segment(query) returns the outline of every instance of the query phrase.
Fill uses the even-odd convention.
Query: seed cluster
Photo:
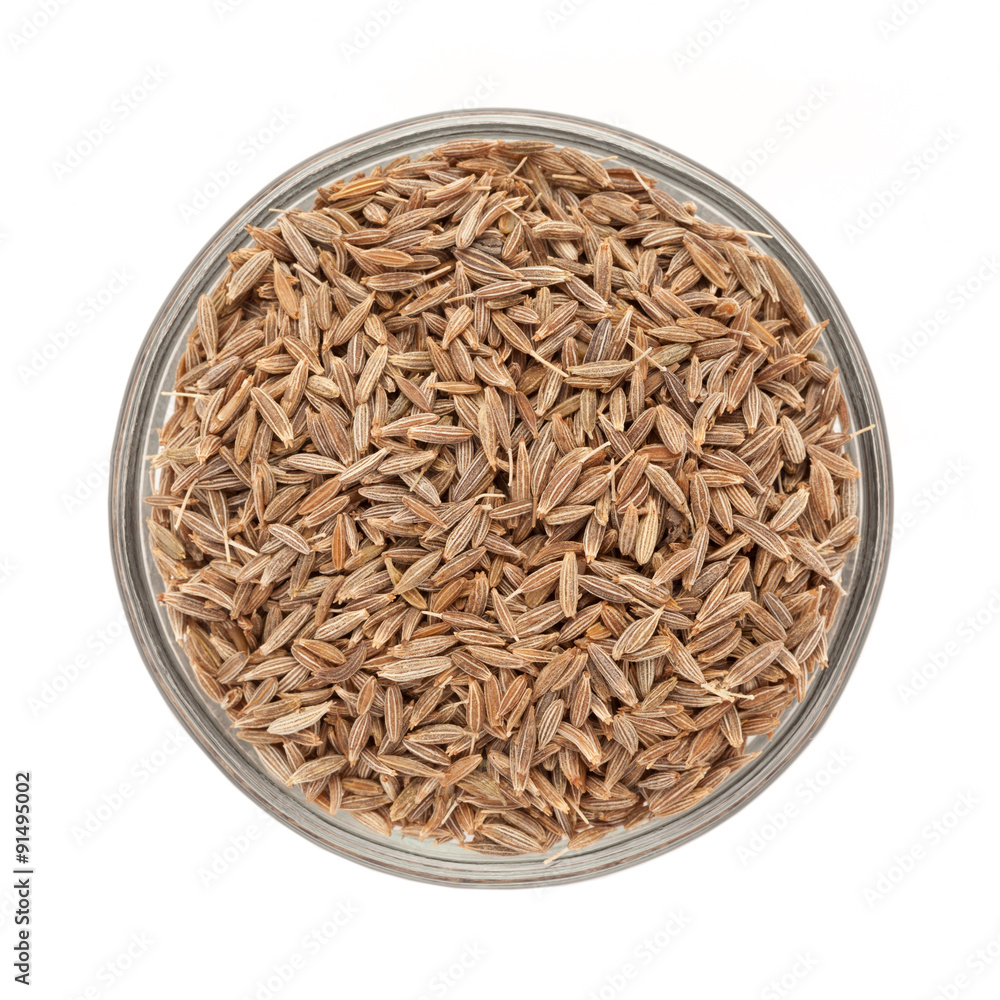
[[[826,636],[844,592],[837,580],[858,535],[858,472],[844,452],[852,433],[837,374],[815,348],[826,323],[812,323],[790,272],[734,228],[708,223],[633,169],[543,142],[468,139],[321,188],[311,211],[283,211],[271,228],[248,227],[252,244],[229,255],[229,271],[211,295],[203,296],[175,381],[175,405],[152,461],[149,543],[166,588],[160,597],[197,680],[272,774],[330,813],[345,810],[365,826],[503,856],[587,846],[610,831],[688,810],[752,757],[747,739],[771,732],[827,656]]]

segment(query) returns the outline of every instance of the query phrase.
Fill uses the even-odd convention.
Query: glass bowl
[[[115,437],[110,495],[110,529],[117,582],[137,646],[154,680],[183,726],[221,770],[261,807],[313,843],[372,868],[423,881],[451,885],[514,887],[543,885],[585,879],[658,856],[711,829],[752,800],[796,758],[814,736],[838,698],[857,661],[880,596],[890,543],[891,503],[890,461],[882,411],[869,364],[838,300],[810,258],[766,211],[716,174],[650,140],[604,124],[561,115],[519,110],[484,110],[423,116],[371,131],[318,153],[275,179],[242,208],[196,256],[165,300],[140,348],[123,401]],[[164,588],[148,551],[142,498],[148,491],[146,456],[158,451],[156,432],[168,415],[174,371],[193,323],[198,296],[213,289],[227,267],[226,254],[249,242],[246,225],[267,226],[273,208],[310,207],[316,188],[405,154],[418,155],[438,144],[460,137],[543,140],[576,147],[597,156],[610,156],[653,177],[678,200],[693,200],[704,219],[773,235],[765,250],[782,261],[800,285],[811,316],[831,320],[819,346],[840,369],[842,388],[855,428],[872,427],[852,441],[850,455],[861,471],[860,543],[843,571],[848,593],[828,638],[830,666],[812,677],[805,700],[790,707],[772,740],[756,736],[761,755],[691,810],[610,835],[593,845],[545,864],[543,854],[499,859],[395,835],[388,839],[365,828],[348,815],[333,815],[307,803],[297,790],[279,786],[234,734],[224,713],[201,694],[155,595]]]

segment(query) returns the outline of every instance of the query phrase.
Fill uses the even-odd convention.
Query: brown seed
[[[234,302],[242,297],[253,288],[271,265],[273,261],[273,254],[268,250],[262,250],[249,257],[234,273],[228,283],[226,298],[228,302]]]
[[[577,559],[575,553],[567,552],[563,558],[560,574],[559,585],[559,599],[562,610],[566,617],[570,618],[575,615],[578,604],[579,591],[578,582]]]
[[[267,727],[268,732],[275,735],[290,735],[298,732],[312,725],[324,716],[331,706],[332,702],[326,702],[303,708],[278,718]]]
[[[251,395],[261,416],[284,445],[288,446],[294,441],[294,432],[286,414],[281,408],[269,395],[259,388],[253,387],[251,391]]]
[[[636,620],[626,628],[615,644],[612,650],[612,655],[616,660],[645,646],[655,632],[662,614],[662,608],[646,618]]]

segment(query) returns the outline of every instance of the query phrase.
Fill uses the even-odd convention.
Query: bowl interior
[[[888,453],[880,405],[867,362],[841,306],[810,259],[766,212],[718,176],[651,141],[596,123],[536,112],[460,112],[412,120],[371,132],[318,154],[277,179],[242,209],[195,258],[158,313],[137,357],[117,428],[111,494],[111,534],[118,583],[137,644],[152,675],[180,720],[220,768],[261,806],[312,841],[366,865],[423,880],[453,884],[516,886],[578,880],[651,857],[684,843],[744,805],[799,753],[835,702],[856,661],[879,596],[890,536],[891,496]],[[772,740],[755,736],[747,747],[763,753],[690,811],[610,835],[591,847],[544,864],[544,856],[486,858],[453,844],[440,846],[399,836],[384,839],[344,814],[334,816],[305,802],[297,791],[278,786],[246,745],[237,739],[224,712],[204,698],[154,596],[164,587],[147,548],[142,497],[150,491],[146,457],[159,450],[156,432],[169,414],[174,373],[194,321],[196,298],[216,285],[228,265],[224,255],[250,242],[245,225],[268,226],[275,208],[311,207],[315,188],[406,154],[416,156],[449,139],[468,136],[510,139],[544,139],[598,156],[612,156],[654,178],[675,198],[695,201],[701,218],[775,236],[757,245],[783,261],[801,287],[810,315],[831,320],[819,348],[838,366],[854,429],[875,425],[852,442],[848,452],[861,471],[860,544],[844,567],[843,584],[848,591],[828,639],[830,667],[813,677],[804,702],[791,706]]]

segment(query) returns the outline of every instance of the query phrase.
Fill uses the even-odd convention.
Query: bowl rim
[[[641,863],[674,849],[717,826],[748,805],[802,754],[827,719],[855,668],[883,591],[892,534],[893,487],[884,413],[870,365],[840,301],[809,255],[769,212],[719,174],[657,142],[617,126],[577,116],[520,108],[485,108],[414,116],[354,135],[300,161],[265,185],[213,234],[184,269],[153,318],[133,363],[115,428],[109,494],[110,541],[116,582],[131,632],[145,666],[180,724],[227,778],[263,810],[320,847],[376,870],[431,884],[510,888],[571,883]],[[137,478],[146,474],[145,462],[135,462],[132,430],[142,424],[134,419],[146,397],[142,377],[154,360],[173,348],[185,325],[173,329],[191,296],[193,279],[206,263],[217,262],[221,246],[232,241],[252,214],[274,206],[273,195],[321,168],[332,178],[349,172],[339,164],[361,149],[404,136],[413,147],[439,127],[481,135],[486,129],[561,132],[563,145],[574,132],[586,132],[591,141],[601,137],[627,145],[634,156],[656,161],[661,174],[678,170],[686,183],[707,185],[716,204],[720,196],[765,223],[786,265],[790,258],[810,279],[810,289],[824,298],[834,337],[852,360],[862,383],[861,397],[875,425],[872,434],[872,467],[861,482],[863,491],[875,485],[875,503],[866,511],[861,527],[873,535],[874,546],[862,556],[872,567],[849,633],[845,657],[811,680],[806,698],[776,732],[774,742],[751,764],[682,816],[693,819],[714,801],[716,809],[676,837],[656,839],[652,822],[630,832],[625,842],[635,848],[607,859],[599,844],[570,857],[590,860],[590,867],[542,867],[542,855],[492,860],[474,854],[465,864],[404,849],[401,839],[379,837],[384,849],[365,835],[327,824],[323,826],[344,836],[335,843],[317,833],[318,824],[303,821],[315,811],[304,800],[289,812],[248,776],[249,757],[231,754],[210,739],[204,723],[208,705],[186,704],[170,684],[174,667],[154,644],[164,639],[162,625],[152,628],[142,598],[148,588],[131,532],[136,517],[128,512]],[[806,717],[802,714],[822,679],[822,697]],[[739,796],[723,792],[741,776]],[[488,861],[504,871],[493,875]],[[269,774],[265,781],[279,788]],[[135,437],[143,440],[145,427]]]

